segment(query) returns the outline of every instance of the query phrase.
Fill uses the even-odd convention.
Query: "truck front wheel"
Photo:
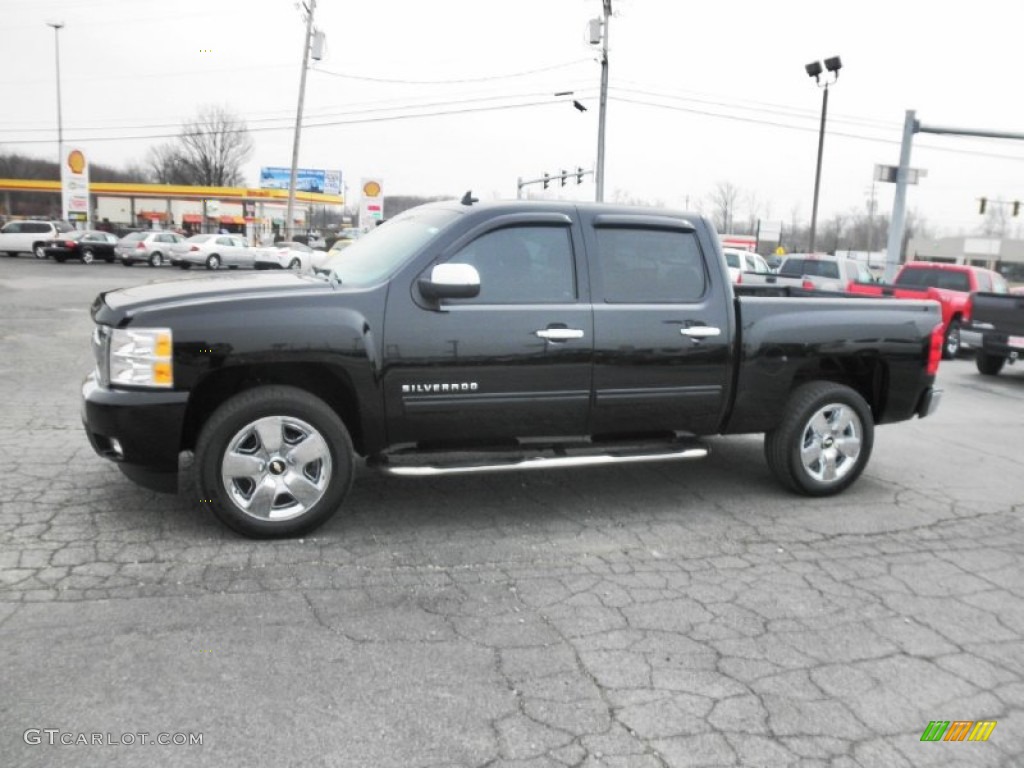
[[[225,402],[211,416],[201,431],[195,450],[196,485],[201,505],[209,507],[223,523],[240,533],[253,538],[294,536],[309,531],[324,523],[340,507],[351,486],[355,470],[354,452],[349,434],[339,416],[324,401],[296,387],[272,385],[245,391]]]
[[[861,473],[869,460],[873,444],[873,422],[870,408],[863,398],[850,387],[832,382],[819,381],[805,384],[793,391],[785,407],[780,425],[765,435],[765,455],[770,468],[778,480],[789,489],[811,496],[826,496],[840,492],[853,483]]]

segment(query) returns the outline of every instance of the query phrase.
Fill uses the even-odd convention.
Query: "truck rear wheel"
[[[1004,366],[1006,361],[1005,357],[989,354],[979,350],[976,354],[975,360],[978,371],[983,375],[994,376],[999,374]]]
[[[961,342],[961,329],[960,322],[955,319],[950,321],[944,339],[942,354],[943,359],[948,360],[956,358],[960,350]]]
[[[351,437],[340,418],[324,401],[296,387],[272,385],[245,391],[225,402],[212,414],[200,433],[195,452],[196,484],[201,504],[210,508],[223,523],[240,533],[253,538],[286,537],[308,532],[323,523],[339,509],[351,486],[356,469]]]
[[[765,435],[765,453],[768,465],[778,480],[789,489],[809,496],[826,496],[840,492],[853,483],[861,473],[869,460],[873,444],[873,421],[869,405],[859,394],[848,386],[828,381],[806,383],[793,391],[783,412],[782,420],[778,427]]]

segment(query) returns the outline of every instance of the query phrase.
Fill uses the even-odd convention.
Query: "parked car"
[[[730,279],[733,284],[743,283],[744,273],[750,273],[760,275],[767,275],[773,273],[763,257],[754,252],[735,248],[722,248],[725,257]]]
[[[231,234],[209,234],[199,234],[180,241],[171,251],[171,264],[187,270],[193,266],[204,266],[208,269],[215,270],[225,266],[230,268],[245,267],[253,267],[257,249],[250,247],[243,236]]]
[[[308,273],[313,267],[313,259],[315,253],[326,255],[323,251],[319,251],[301,243],[292,241],[284,241],[274,245],[255,249],[254,266],[258,269],[292,269]]]
[[[183,242],[183,236],[175,232],[159,230],[146,230],[131,233],[120,239],[115,247],[115,254],[124,266],[129,267],[136,263],[147,263],[153,267],[159,267],[169,260],[172,247],[176,244]]]
[[[975,348],[980,348],[982,341],[982,330],[972,325],[971,292],[990,292],[1004,294],[1008,292],[1007,282],[999,273],[983,268],[967,265],[914,261],[903,265],[892,284],[878,283],[854,286],[850,292],[864,295],[887,296],[896,298],[931,299],[938,302],[942,310],[944,333],[943,359],[954,359],[965,342]]]
[[[8,221],[0,230],[0,251],[11,257],[15,257],[20,253],[32,253],[37,258],[42,259],[46,258],[45,247],[46,242],[54,239],[63,233],[76,231],[68,222],[57,221],[33,220]]]
[[[111,264],[116,258],[114,250],[119,240],[114,234],[97,230],[83,230],[68,233],[44,243],[44,251],[47,257],[51,257],[57,262],[62,263],[70,259],[77,259],[89,265],[99,258]]]

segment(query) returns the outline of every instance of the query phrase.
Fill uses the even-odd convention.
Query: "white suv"
[[[46,241],[57,238],[59,234],[72,231],[74,227],[64,222],[33,220],[10,221],[0,229],[0,252],[4,252],[11,257],[15,257],[20,253],[31,253],[40,259],[48,258],[44,250]]]

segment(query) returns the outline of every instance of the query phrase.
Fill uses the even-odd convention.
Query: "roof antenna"
[[[467,190],[461,199],[461,204],[463,205],[470,206],[480,199],[472,196],[471,190]]]

